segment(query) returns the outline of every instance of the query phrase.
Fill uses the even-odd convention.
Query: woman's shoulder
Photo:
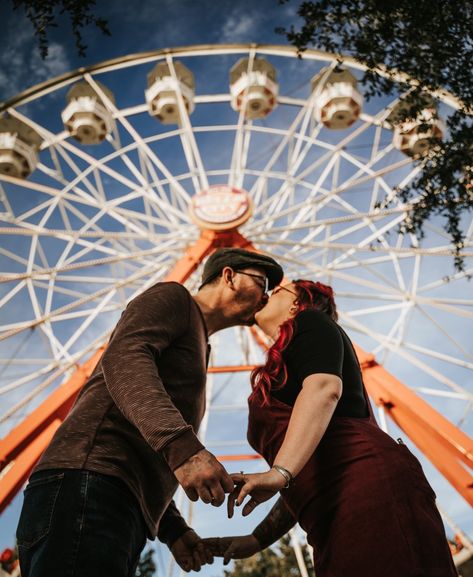
[[[295,320],[295,330],[292,339],[287,348],[288,359],[297,364],[304,361],[305,356],[308,354],[312,360],[323,358],[324,362],[322,364],[326,367],[326,361],[334,355],[337,355],[343,347],[343,338],[337,323],[326,313],[318,310],[310,309],[305,309],[296,315]],[[314,350],[317,350],[318,357],[314,357]]]
[[[325,327],[332,327],[336,328],[337,326],[336,322],[332,320],[328,314],[319,310],[313,309],[305,309],[296,315],[295,320],[296,330],[297,332]]]

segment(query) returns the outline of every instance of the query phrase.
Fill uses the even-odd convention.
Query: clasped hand
[[[245,504],[242,510],[242,515],[246,516],[251,513],[256,506],[269,499],[285,486],[286,480],[278,471],[271,469],[264,473],[247,474],[241,473],[228,474],[225,469],[212,454],[205,450],[201,450],[190,458],[174,471],[176,478],[190,499],[195,502],[199,497],[205,503],[210,503],[215,506],[219,506],[224,502],[225,493],[229,493],[227,503],[228,517],[232,518],[235,504],[239,507],[248,495],[250,498]]]
[[[235,505],[240,507],[248,495],[250,498],[244,505],[242,511],[242,516],[247,516],[260,504],[268,500],[272,497],[286,485],[286,481],[282,475],[273,469],[263,473],[248,474],[240,473],[235,473],[230,475],[235,485],[234,490],[228,495],[227,506],[228,517],[232,519]]]
[[[170,549],[176,561],[183,570],[187,572],[194,571],[199,571],[204,564],[213,564],[213,556],[212,549],[196,534],[194,530],[190,529],[180,536],[172,545]]]
[[[233,559],[244,559],[250,557],[261,550],[261,546],[257,540],[253,535],[243,535],[245,536],[217,537],[203,539],[203,543],[211,552],[215,557],[223,557],[223,562],[225,566]]]
[[[230,476],[222,465],[218,461],[213,454],[204,449],[198,452],[192,456],[173,472],[179,483],[183,488],[190,500],[196,501],[200,498],[205,503],[210,503],[214,506],[218,506],[222,505],[225,499],[225,494],[234,490],[234,484]]]
[[[228,518],[233,517],[234,507],[244,504],[241,514],[247,517],[259,504],[268,500],[285,486],[286,481],[282,475],[273,469],[266,472],[253,474],[237,473],[229,475],[212,454],[204,450],[195,455],[174,472],[190,499],[195,501],[200,497],[204,502],[219,505],[223,503],[225,492],[229,492],[227,503]],[[225,565],[232,559],[249,557],[261,549],[256,539],[252,536],[201,539],[193,530],[188,530],[172,545],[171,550],[177,562],[184,571],[199,571],[202,566],[213,561],[213,556],[223,556]],[[251,497],[245,504],[246,497]]]

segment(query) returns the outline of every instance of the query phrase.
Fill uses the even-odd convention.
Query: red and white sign
[[[226,185],[214,185],[196,194],[192,199],[190,210],[191,216],[201,229],[222,230],[235,228],[247,221],[252,213],[252,202],[247,192],[241,189]]]

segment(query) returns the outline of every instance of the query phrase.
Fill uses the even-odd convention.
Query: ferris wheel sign
[[[190,210],[191,216],[196,223],[201,228],[215,230],[225,230],[235,228],[248,220],[252,213],[252,203],[248,193],[241,189],[227,185],[213,185],[208,188],[197,193],[192,199]]]

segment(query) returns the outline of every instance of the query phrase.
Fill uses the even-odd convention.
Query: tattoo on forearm
[[[283,500],[280,497],[276,503],[261,523],[257,526],[253,532],[253,536],[257,539],[263,549],[275,542],[283,536],[296,524],[296,520],[289,511],[285,505]]]

